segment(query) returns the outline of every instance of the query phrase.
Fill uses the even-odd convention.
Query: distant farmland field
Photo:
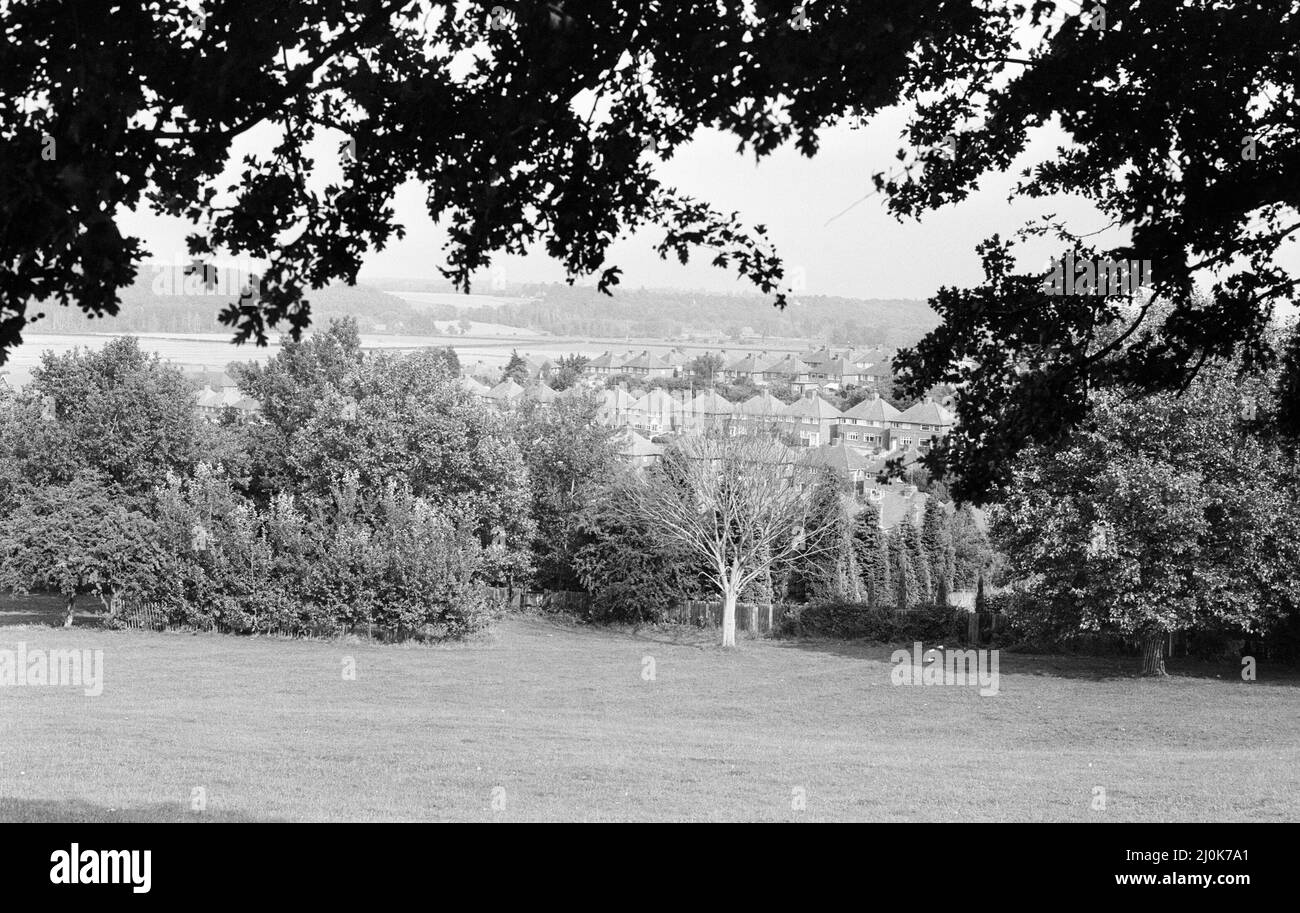
[[[401,299],[415,305],[422,305],[427,307],[440,306],[449,306],[462,309],[481,307],[496,307],[508,304],[522,304],[528,299],[487,295],[438,292],[421,292],[384,290],[384,293]]]

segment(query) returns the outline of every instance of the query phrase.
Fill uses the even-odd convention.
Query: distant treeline
[[[204,294],[200,295],[158,294],[154,291],[154,269],[142,266],[137,283],[121,291],[121,308],[116,316],[90,320],[78,308],[31,304],[29,314],[44,311],[45,316],[30,325],[29,331],[36,333],[120,332],[125,333],[225,333],[234,331],[219,322],[218,315],[226,305],[238,299],[236,295]],[[427,308],[414,305],[371,287],[334,285],[308,294],[314,326],[325,328],[332,319],[354,316],[362,333],[388,332],[415,335],[431,335],[444,331],[448,322],[461,316],[455,308]]]
[[[936,316],[922,300],[870,300],[820,296],[800,296],[797,303],[778,311],[766,298],[756,295],[730,295],[670,290],[620,290],[611,298],[588,288],[551,284],[515,287],[510,294],[531,300],[522,303],[460,310],[468,319],[528,327],[560,335],[675,338],[685,334],[720,334],[729,338],[751,333],[759,336],[819,339],[839,344],[878,345],[894,348],[913,343],[938,324]]]
[[[936,315],[920,300],[867,300],[820,296],[803,297],[782,312],[761,296],[666,290],[621,290],[609,298],[590,288],[557,284],[512,286],[506,294],[520,301],[496,306],[457,307],[445,304],[413,304],[364,284],[353,287],[335,285],[308,293],[314,324],[325,327],[332,318],[354,316],[362,333],[438,334],[462,320],[501,324],[566,336],[675,338],[685,335],[796,337],[849,345],[898,347],[912,343],[937,324]],[[217,333],[229,331],[218,321],[218,314],[234,297],[215,294],[190,295],[157,294],[155,269],[145,265],[136,284],[122,291],[119,315],[101,320],[90,320],[77,308],[31,306],[32,315],[44,309],[44,315],[30,326],[31,332],[68,333],[111,330],[126,333]],[[451,290],[430,282],[427,291]]]

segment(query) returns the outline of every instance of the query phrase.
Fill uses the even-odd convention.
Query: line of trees
[[[1018,612],[1061,635],[1106,631],[1144,643],[1144,671],[1163,673],[1162,643],[1172,630],[1265,634],[1296,618],[1300,591],[1300,475],[1296,456],[1259,416],[1276,407],[1273,375],[1229,365],[1206,366],[1183,395],[1094,395],[1088,427],[1018,458],[991,514],[995,556],[973,509],[950,504],[943,485],[919,478],[930,495],[919,518],[910,513],[883,530],[877,502],[854,500],[834,473],[809,467],[777,439],[759,434],[689,437],[671,442],[661,463],[634,474],[620,458],[615,433],[597,422],[594,396],[524,404],[503,412],[477,404],[458,383],[454,353],[432,349],[400,356],[362,353],[354,323],[344,321],[284,349],[267,364],[234,367],[242,386],[262,406],[259,422],[202,422],[184,376],[123,337],[94,350],[45,355],[24,390],[0,392],[0,589],[57,591],[67,598],[69,623],[78,597],[94,596],[111,612],[127,597],[160,601],[178,623],[217,623],[235,630],[340,631],[373,626],[405,635],[454,636],[486,624],[489,586],[587,590],[597,619],[655,620],[678,600],[716,595],[724,603],[723,644],[734,645],[737,603],[794,597],[884,610],[946,604],[952,591],[975,589],[994,567],[1024,595]]]
[[[142,353],[134,338],[113,339],[98,350],[47,353],[22,392],[5,390],[0,405],[0,587],[16,593],[39,590],[63,593],[70,623],[78,597],[95,597],[111,614],[126,597],[163,604],[176,624],[218,624],[226,629],[328,632],[376,628],[402,635],[456,636],[475,630],[488,620],[488,588],[532,582],[573,587],[574,522],[596,480],[610,479],[618,458],[609,431],[594,420],[595,401],[577,399],[503,415],[474,401],[460,386],[453,352],[431,349],[402,356],[362,353],[354,321],[341,321],[299,343],[288,345],[268,364],[231,367],[242,387],[261,405],[260,421],[204,423],[194,409],[194,391],[178,370]]]
[[[1237,364],[1206,365],[1183,394],[1161,393],[1139,398],[1108,390],[1093,395],[1089,424],[1052,446],[1032,446],[1015,462],[992,515],[996,544],[1005,552],[1009,573],[1026,596],[1021,611],[1057,636],[1089,631],[1116,634],[1142,642],[1144,674],[1165,675],[1163,646],[1170,632],[1183,630],[1249,635],[1268,634],[1296,616],[1300,598],[1300,463],[1263,417],[1271,409],[1275,378],[1268,371],[1245,371]]]
[[[869,608],[908,611],[923,605],[947,606],[954,590],[973,590],[993,562],[993,553],[970,507],[959,508],[934,496],[927,497],[919,519],[910,510],[888,530],[882,529],[880,504],[870,498],[860,504],[842,495],[842,481],[828,472],[817,489],[818,510],[831,518],[815,551],[795,566],[789,587],[804,598],[861,604]]]
[[[972,589],[993,558],[973,513],[930,496],[918,523],[909,515],[887,532],[882,529],[879,508],[872,500],[861,504],[846,493],[846,482],[833,471],[809,466],[775,436],[760,433],[684,437],[671,442],[661,462],[636,476],[617,479],[587,505],[577,524],[580,540],[575,556],[580,583],[592,596],[595,617],[630,621],[657,620],[679,601],[712,597],[723,602],[721,644],[734,646],[737,603],[795,599],[860,603],[865,608],[909,610],[925,604],[946,605],[953,588]]]

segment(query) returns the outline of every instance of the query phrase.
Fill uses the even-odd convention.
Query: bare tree
[[[722,646],[735,647],[737,597],[750,582],[769,575],[772,567],[790,559],[797,552],[806,555],[810,545],[830,538],[822,535],[823,527],[834,520],[817,514],[811,493],[816,471],[800,463],[794,451],[770,435],[747,434],[738,436],[712,435],[686,438],[671,446],[660,463],[638,481],[628,507],[666,539],[684,544],[702,559],[703,572],[716,584],[723,598]]]

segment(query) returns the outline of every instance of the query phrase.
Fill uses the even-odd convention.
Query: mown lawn
[[[0,602],[0,649],[102,649],[106,682],[99,698],[68,687],[0,687],[0,820],[898,820],[1239,821],[1300,819],[1300,679],[1261,667],[1259,682],[1243,683],[1235,667],[1171,665],[1172,679],[1160,683],[1132,677],[1133,661],[1001,654],[1000,694],[981,698],[973,688],[892,686],[889,646],[745,641],[732,653],[713,648],[711,633],[681,629],[605,630],[531,618],[509,618],[472,643],[428,647],[48,627]],[[206,811],[190,809],[195,787],[205,790]],[[1096,786],[1106,789],[1106,809],[1092,808]],[[357,664],[355,681],[342,677],[349,656]],[[646,657],[654,660],[654,680],[643,678]]]

